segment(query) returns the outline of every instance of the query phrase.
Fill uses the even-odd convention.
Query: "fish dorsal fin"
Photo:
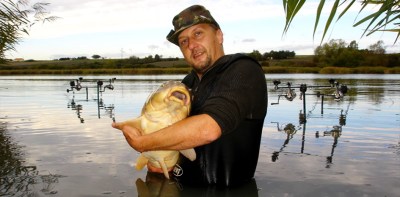
[[[187,158],[192,161],[194,161],[196,158],[196,153],[194,149],[192,148],[193,149],[180,150],[179,152]]]

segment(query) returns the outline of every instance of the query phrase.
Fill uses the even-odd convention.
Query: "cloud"
[[[154,50],[158,49],[160,47],[157,45],[149,45],[148,48],[153,51]]]
[[[220,23],[235,21],[239,21],[269,17],[274,16],[283,16],[283,10],[281,4],[274,4],[267,2],[254,0],[246,1],[242,0],[238,1],[233,4],[227,0],[208,2],[189,1],[187,0],[182,1],[174,0],[167,1],[161,0],[122,0],[118,1],[110,0],[89,0],[85,1],[75,0],[67,1],[51,1],[48,10],[53,15],[61,18],[55,22],[47,23],[39,28],[34,28],[31,37],[41,38],[48,37],[60,37],[68,35],[73,35],[85,33],[88,34],[95,32],[109,32],[133,30],[137,29],[162,27],[167,29],[172,27],[171,22],[172,18],[181,10],[193,4],[199,3],[204,5]]]
[[[208,9],[220,24],[224,32],[225,51],[231,53],[256,50],[264,51],[277,50],[295,50],[297,54],[313,54],[314,42],[319,43],[319,34],[320,28],[318,28],[315,41],[313,40],[312,33],[318,1],[307,1],[296,17],[287,35],[282,40],[282,31],[285,20],[285,15],[281,1],[239,0],[233,3],[229,0],[205,1],[183,0],[118,0],[70,0],[66,1],[48,0],[50,15],[60,17],[57,21],[34,25],[29,33],[17,47],[18,53],[10,52],[11,55],[28,59],[46,59],[64,54],[71,56],[82,54],[92,55],[94,53],[104,56],[120,58],[120,48],[126,49],[129,53],[140,57],[151,54],[160,54],[166,57],[181,57],[181,53],[178,47],[166,41],[165,37],[172,27],[171,20],[178,12],[193,4],[202,4]],[[359,39],[360,35],[355,29],[351,31],[343,30],[343,27],[352,28],[354,17],[350,15],[342,18],[335,26],[334,36],[348,40]],[[331,4],[327,2],[324,8],[324,13],[320,21],[325,22]],[[362,40],[360,47],[376,41],[375,37]],[[398,51],[398,45],[391,47],[387,47],[387,51]],[[350,23],[346,26],[341,25],[346,18],[350,18]],[[385,33],[384,43],[391,43],[392,41],[385,41],[392,38]]]
[[[296,45],[285,45],[279,46],[278,45],[277,50],[282,50],[299,51],[311,49],[313,49],[316,47],[312,44],[300,44]]]
[[[49,9],[51,15],[60,17],[57,21],[34,26],[30,37],[39,38],[56,37],[60,37],[72,35],[85,34],[104,32],[119,32],[146,28],[165,27],[169,26],[172,17],[166,1],[159,1],[155,0],[149,1],[132,1],[124,0],[116,2],[109,0],[97,0],[81,1],[74,0],[70,1],[59,1],[51,2]],[[170,17],[158,17],[160,16],[170,16]]]
[[[250,38],[246,39],[243,39],[242,42],[245,43],[251,43],[256,42],[256,39]]]

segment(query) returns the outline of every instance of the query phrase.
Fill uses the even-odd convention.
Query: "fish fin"
[[[142,170],[144,166],[146,166],[148,162],[148,158],[144,157],[146,156],[140,155],[138,159],[137,160],[136,165],[136,169],[138,170]]]
[[[168,170],[166,165],[164,161],[159,161],[159,163],[163,171],[164,175],[167,179],[170,179],[169,176]]]
[[[192,148],[193,149],[180,150],[179,152],[187,158],[192,161],[194,161],[196,158],[196,153],[194,149]]]

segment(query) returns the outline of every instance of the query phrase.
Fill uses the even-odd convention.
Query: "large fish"
[[[163,84],[149,96],[142,109],[141,115],[135,119],[126,121],[118,124],[121,126],[127,124],[141,130],[142,135],[149,134],[168,126],[187,117],[189,114],[191,106],[191,96],[189,91],[184,84],[176,81],[168,81]],[[164,150],[143,152],[137,160],[136,169],[140,170],[150,162],[152,166],[157,167],[162,169],[166,178],[169,178],[168,169],[176,164],[179,157],[179,152],[192,161],[193,161],[197,158],[194,149],[188,149],[186,150],[177,151],[169,150]]]

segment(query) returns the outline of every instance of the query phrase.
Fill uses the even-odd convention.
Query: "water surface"
[[[134,166],[138,153],[129,147],[121,133],[110,126],[112,120],[121,121],[137,117],[147,96],[164,81],[182,79],[183,75],[142,76],[84,76],[81,91],[67,92],[70,87],[70,82],[81,76],[0,76],[0,196],[134,196],[150,194],[160,194],[174,196],[361,196],[400,196],[400,75],[266,75],[269,91],[269,101],[268,112],[264,125],[262,143],[255,181],[239,188],[228,189],[183,187],[177,183],[152,174],[147,174],[146,170],[136,171]],[[328,86],[331,78],[348,87],[348,92],[341,101],[335,101],[332,95],[336,89],[328,87],[315,88],[311,86]],[[278,95],[285,95],[287,91],[286,82],[291,82],[297,95],[292,102],[282,96],[277,105]],[[105,86],[114,77],[113,90],[108,89],[97,95],[97,81],[102,80]],[[298,87],[302,84],[307,84],[305,112]],[[274,89],[273,80],[281,80],[278,90]],[[316,91],[326,96],[322,99],[316,96]]]

